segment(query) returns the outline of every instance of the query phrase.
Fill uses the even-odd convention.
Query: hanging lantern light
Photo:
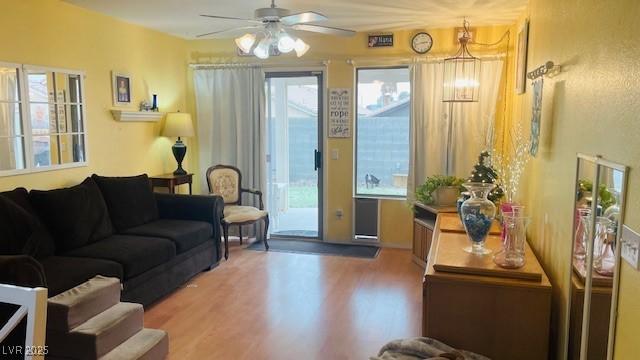
[[[455,56],[444,59],[443,102],[478,102],[481,61],[470,53],[468,49],[468,43],[470,39],[469,30],[469,23],[465,20],[463,23],[464,30],[462,35],[459,39],[460,47]]]

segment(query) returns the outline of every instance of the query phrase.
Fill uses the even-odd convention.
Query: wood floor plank
[[[170,340],[170,359],[365,359],[376,354],[381,346],[393,339],[420,336],[422,269],[411,261],[410,250],[382,249],[376,259],[367,259],[244,250],[239,246],[232,246],[229,261],[224,261],[214,270],[200,274],[183,287],[146,310],[145,327],[167,330]]]

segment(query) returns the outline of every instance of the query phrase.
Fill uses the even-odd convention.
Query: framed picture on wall
[[[521,94],[525,93],[526,89],[526,78],[528,39],[529,21],[525,20],[518,34],[516,65],[516,93]]]
[[[131,80],[131,76],[125,73],[123,73],[112,71],[112,82],[113,102],[114,106],[126,106],[131,105],[132,101]]]

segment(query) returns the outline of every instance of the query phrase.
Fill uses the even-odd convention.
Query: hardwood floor
[[[214,270],[198,275],[185,286],[145,311],[145,326],[168,330],[170,341],[170,359],[365,359],[376,354],[382,345],[393,339],[419,336],[421,323],[421,287],[422,269],[412,262],[409,250],[383,249],[376,259],[365,259],[244,250],[237,245],[231,247],[229,262],[224,261]]]

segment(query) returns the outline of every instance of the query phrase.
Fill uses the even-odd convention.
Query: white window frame
[[[87,103],[85,93],[85,84],[86,72],[79,70],[24,64],[5,62],[0,62],[0,66],[7,67],[13,67],[18,69],[18,79],[19,83],[22,129],[24,140],[25,169],[0,170],[0,177],[14,176],[19,175],[75,168],[88,166],[89,162],[89,155],[88,132],[86,112]],[[33,134],[31,123],[30,103],[27,77],[28,71],[38,71],[60,73],[79,76],[81,102],[77,103],[80,105],[82,118],[82,132],[78,133],[69,132],[68,135],[82,135],[84,146],[84,161],[62,164],[56,164],[45,166],[36,167],[34,163]],[[67,105],[66,101],[63,105]]]
[[[353,118],[353,168],[352,191],[353,198],[360,198],[384,200],[398,200],[405,201],[409,196],[408,192],[404,195],[365,194],[359,194],[357,188],[357,179],[358,173],[357,164],[358,160],[357,159],[358,143],[357,139],[358,135],[358,116],[357,112],[358,108],[358,74],[359,70],[373,70],[396,69],[404,68],[408,69],[411,75],[411,67],[407,64],[389,64],[387,65],[380,65],[354,66],[354,91],[352,108]],[[410,125],[409,130],[409,135],[410,141],[409,146],[409,150],[411,153],[411,122],[412,113],[410,110],[409,117],[409,121]],[[410,108],[413,103],[413,92],[410,93]],[[413,89],[412,80],[410,74],[409,80],[412,91]]]

